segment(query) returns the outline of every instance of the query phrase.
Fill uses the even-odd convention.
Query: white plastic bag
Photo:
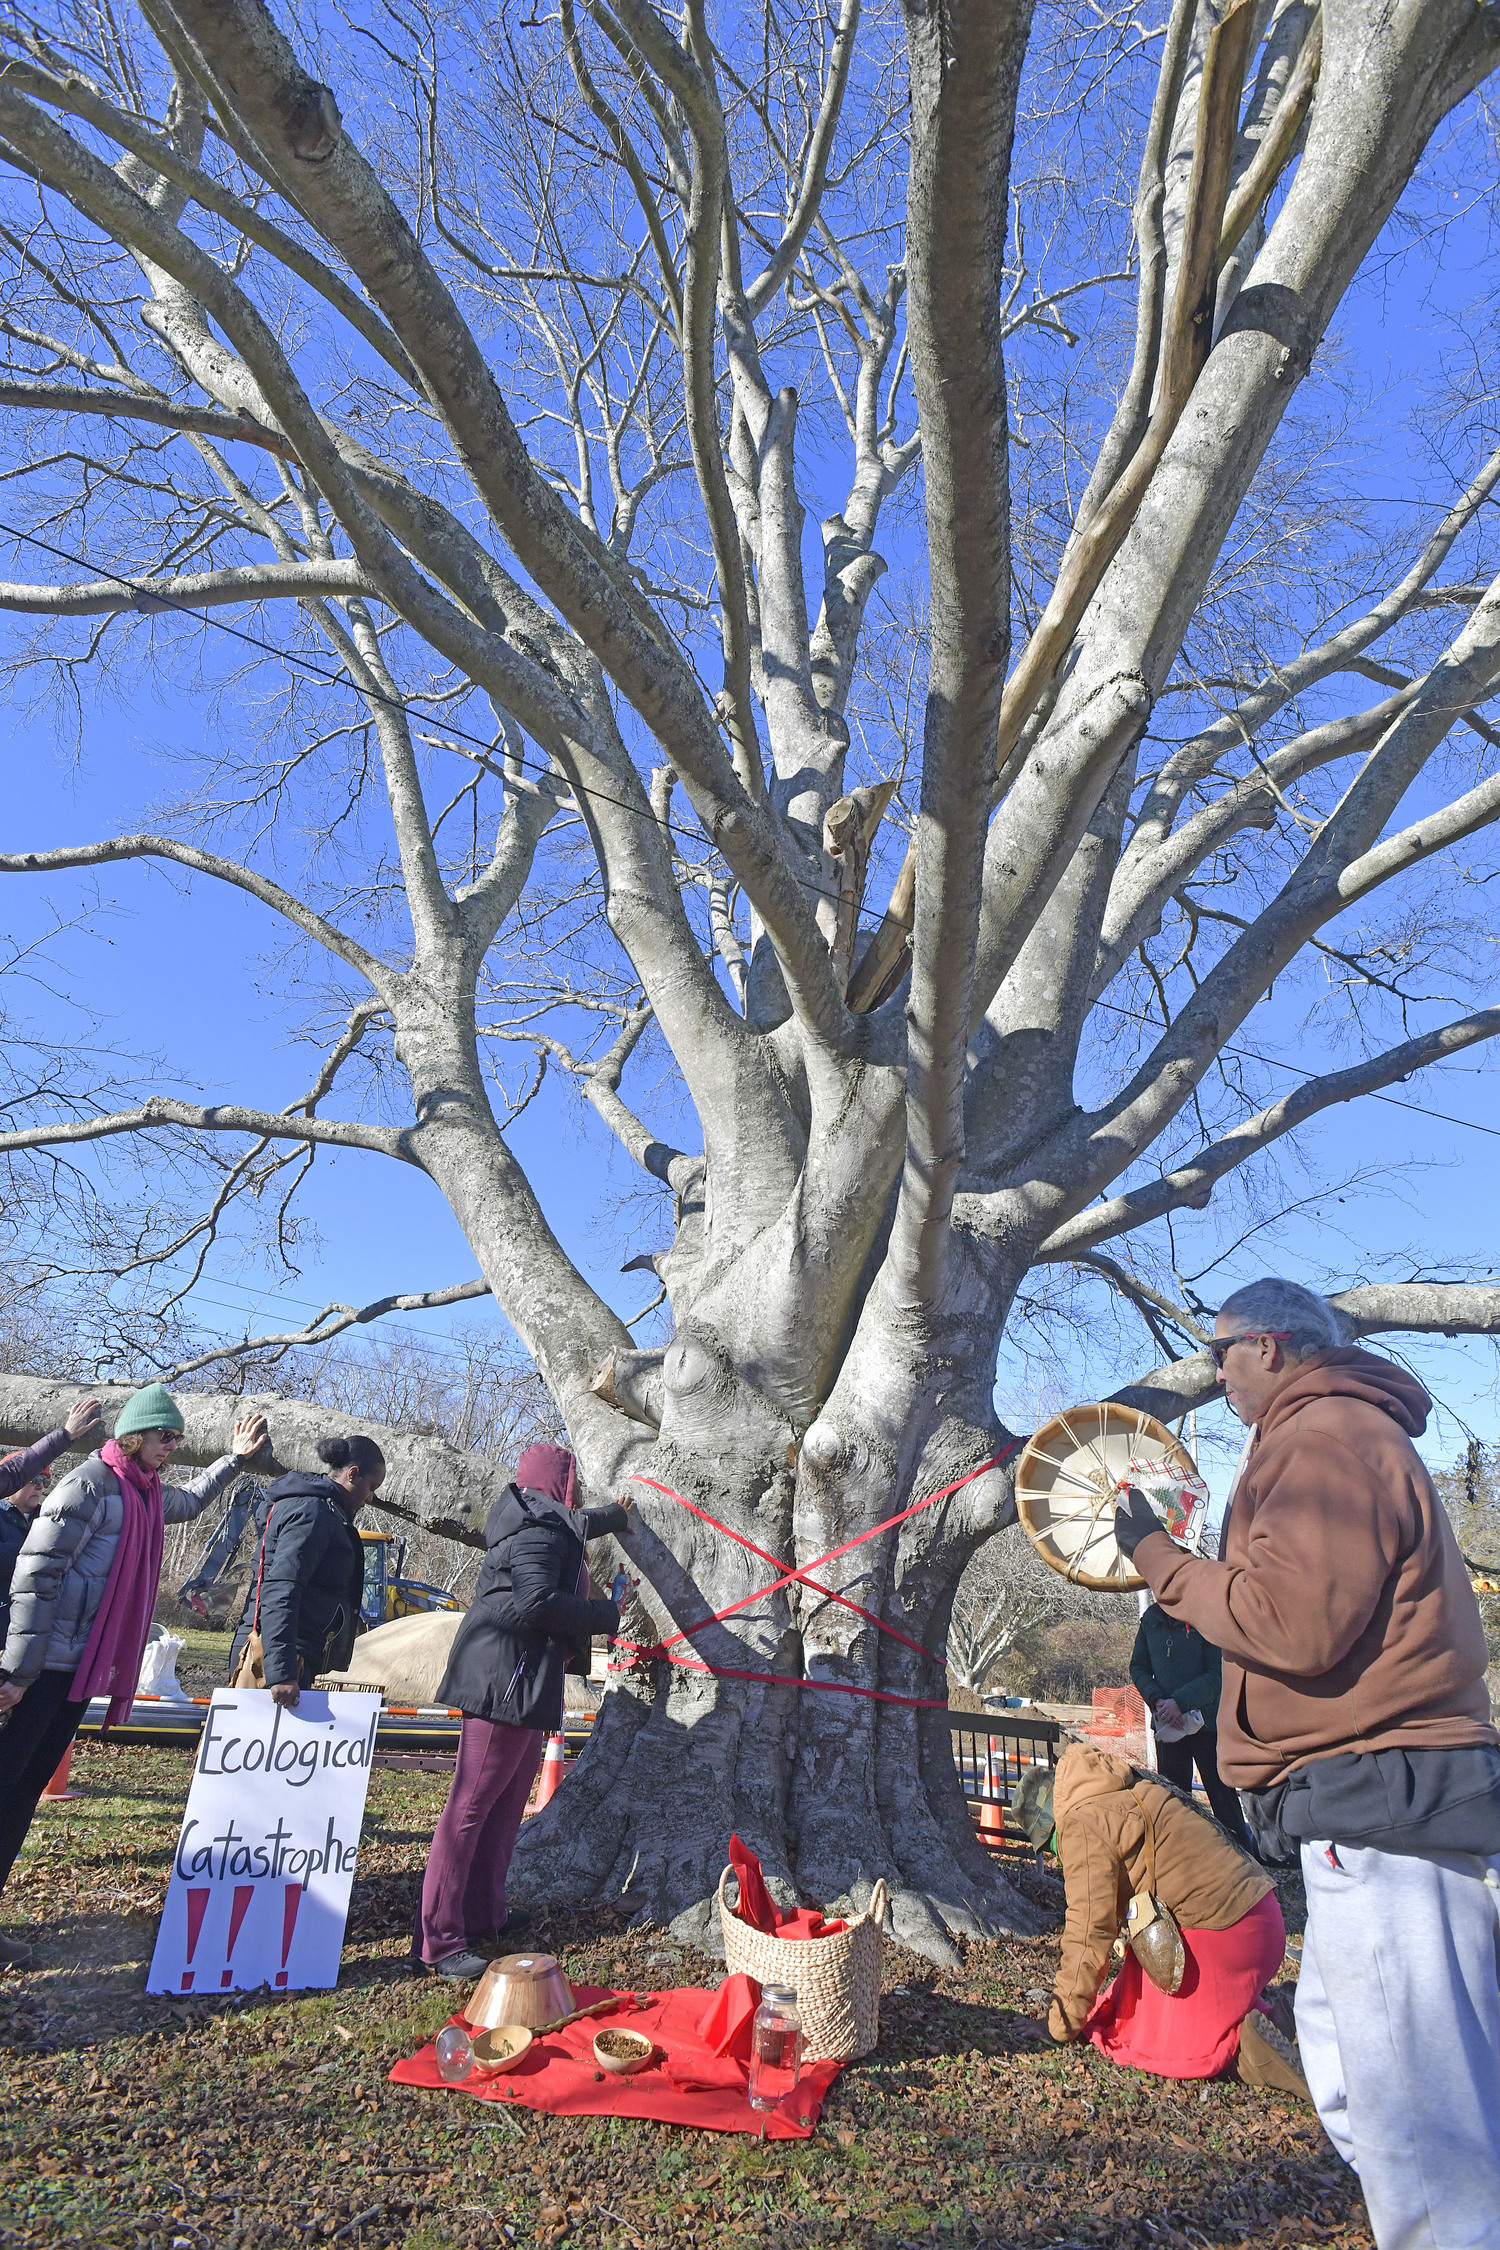
[[[1133,1455],[1119,1481],[1121,1490],[1132,1485],[1142,1492],[1172,1541],[1190,1553],[1203,1554],[1201,1542],[1210,1504],[1209,1489],[1195,1471],[1182,1462]]]
[[[146,1697],[190,1702],[191,1698],[178,1681],[175,1672],[176,1659],[186,1643],[182,1638],[153,1627],[145,1649],[136,1694]]]
[[[1156,1717],[1154,1724],[1157,1742],[1170,1745],[1191,1737],[1203,1729],[1205,1723],[1201,1712],[1194,1709],[1181,1714],[1180,1720],[1176,1723]]]

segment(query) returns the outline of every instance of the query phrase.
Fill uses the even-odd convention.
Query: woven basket
[[[886,1884],[878,1879],[865,1913],[851,1920],[845,1930],[820,1938],[789,1940],[753,1929],[727,1903],[724,1890],[734,1870],[727,1866],[720,1882],[718,1896],[728,1972],[746,1974],[762,1985],[778,1985],[794,1990],[803,2026],[803,2053],[810,2060],[855,2058],[867,2054],[877,2043],[882,1962],[882,1927],[889,1902]]]

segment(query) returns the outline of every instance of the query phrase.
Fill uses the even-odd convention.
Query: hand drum
[[[1065,1578],[1088,1589],[1120,1593],[1141,1591],[1146,1584],[1117,1546],[1112,1529],[1119,1484],[1132,1457],[1165,1460],[1191,1471],[1191,1457],[1166,1427],[1142,1411],[1107,1402],[1077,1406],[1051,1418],[1028,1441],[1017,1468],[1015,1489],[1020,1522],[1044,1561]]]

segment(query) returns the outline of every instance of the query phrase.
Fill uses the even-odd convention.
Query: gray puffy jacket
[[[96,1453],[58,1482],[33,1517],[11,1578],[9,1625],[0,1667],[7,1679],[27,1686],[43,1669],[73,1671],[83,1657],[117,1551],[123,1518],[118,1479]],[[222,1457],[185,1485],[162,1483],[163,1520],[169,1524],[197,1517],[240,1472],[241,1465],[233,1454]]]

